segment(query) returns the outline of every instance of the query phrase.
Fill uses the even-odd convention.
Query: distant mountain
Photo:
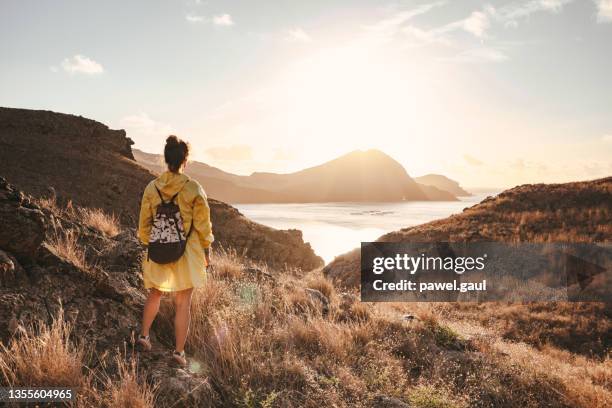
[[[328,162],[293,173],[283,174],[256,172],[248,176],[234,175],[200,162],[190,162],[186,170],[187,173],[201,182],[211,197],[235,203],[292,202],[383,202],[408,201],[453,201],[458,200],[454,195],[435,186],[420,185],[411,178],[401,164],[379,150],[354,151]],[[164,167],[162,157],[133,149],[136,160],[153,171],[160,171]]]
[[[441,189],[434,186],[422,184],[423,183],[416,183],[419,187],[427,196],[428,200],[433,201],[457,201],[457,197],[451,193],[447,191]]]
[[[451,179],[445,176],[436,174],[429,174],[422,176],[413,178],[415,181],[421,184],[434,187],[440,190],[446,191],[458,197],[467,196],[471,196],[472,194],[461,187],[458,182]]]

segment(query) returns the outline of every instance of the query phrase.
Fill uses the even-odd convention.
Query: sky
[[[135,1],[67,1],[1,0],[0,5],[0,106],[50,110],[84,116],[127,131],[138,149],[160,154],[165,137],[172,132],[192,143],[192,158],[241,175],[257,171],[288,172],[319,164],[355,149],[380,149],[402,163],[411,176],[438,172],[473,187],[508,187],[523,183],[558,182],[590,179],[612,175],[612,0],[420,1],[312,0],[307,1],[159,0]]]

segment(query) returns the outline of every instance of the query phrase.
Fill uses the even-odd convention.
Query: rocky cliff
[[[99,209],[118,215],[125,226],[136,226],[141,196],[146,184],[156,176],[134,161],[131,149],[132,142],[122,130],[112,130],[101,123],[85,118],[55,112],[5,108],[0,108],[0,175],[34,197],[56,197],[60,204],[66,205],[69,201],[79,206]],[[314,252],[308,243],[304,243],[300,230],[280,231],[252,222],[233,207],[220,201],[210,199],[211,214],[217,245],[227,248],[232,248],[256,261],[261,261],[276,267],[294,267],[309,270],[322,265],[322,260]]]

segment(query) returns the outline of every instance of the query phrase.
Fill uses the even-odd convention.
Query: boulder
[[[29,201],[24,195],[8,183],[4,178],[0,178],[0,218],[2,221],[2,226],[0,229],[0,248],[9,252],[19,258],[32,258],[42,242],[44,238],[46,230],[42,212]]]
[[[0,287],[5,287],[14,286],[19,284],[25,281],[27,281],[27,277],[23,268],[13,256],[6,252],[0,250]]]
[[[410,408],[411,406],[401,400],[397,398],[384,395],[378,395],[374,397],[372,402],[372,406],[378,408]]]
[[[324,317],[329,313],[330,304],[330,300],[323,293],[318,290],[310,288],[305,288],[304,290],[311,300],[319,304],[321,308],[321,312]]]

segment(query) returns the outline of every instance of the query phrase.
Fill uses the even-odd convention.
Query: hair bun
[[[174,135],[170,135],[166,140],[166,145],[169,146],[178,146],[180,143],[178,137]]]
[[[174,135],[169,135],[166,140],[166,144],[164,150],[164,157],[170,171],[178,172],[185,163],[189,155],[190,148],[189,144]]]

